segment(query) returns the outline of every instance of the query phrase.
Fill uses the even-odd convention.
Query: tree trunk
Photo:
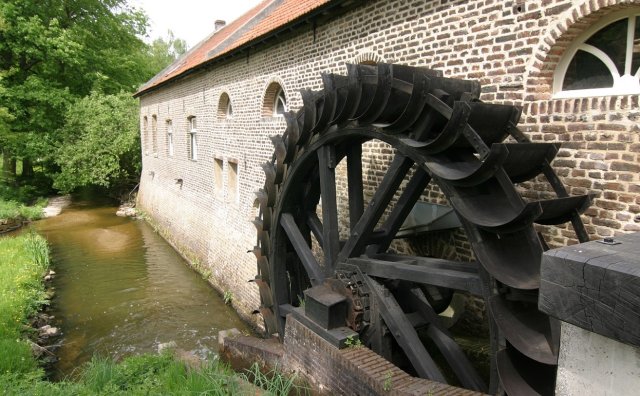
[[[4,151],[3,149],[3,176],[7,178],[10,178],[15,177],[16,171],[16,165],[15,158],[12,157],[9,151],[5,149]]]
[[[31,160],[25,157],[22,161],[22,176],[25,177],[32,177],[34,173],[33,166],[33,164]]]

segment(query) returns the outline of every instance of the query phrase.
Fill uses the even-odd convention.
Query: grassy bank
[[[45,293],[42,279],[49,265],[48,247],[43,237],[35,234],[28,234],[20,237],[8,237],[0,239],[0,373],[18,373],[28,375],[37,375],[39,371],[37,363],[32,357],[30,343],[24,337],[27,332],[29,320],[45,301]]]
[[[32,206],[28,206],[19,202],[10,200],[8,201],[0,198],[0,219],[16,219],[35,220],[40,219],[43,215],[43,209],[47,203],[46,199],[40,199]]]
[[[157,355],[132,356],[117,363],[110,359],[95,358],[81,369],[74,379],[55,383],[45,380],[43,371],[31,351],[32,343],[28,339],[34,330],[29,326],[30,320],[45,303],[45,288],[42,280],[49,267],[49,253],[46,241],[42,236],[33,233],[15,237],[0,237],[0,395],[184,395],[233,395],[256,394],[255,389],[246,380],[250,380],[266,390],[265,394],[281,395],[306,393],[306,389],[296,387],[291,379],[274,372],[264,376],[256,367],[250,372],[243,374],[235,373],[215,359],[196,368],[190,367],[169,352]]]

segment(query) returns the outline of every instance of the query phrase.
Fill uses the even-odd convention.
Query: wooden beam
[[[541,267],[541,281],[538,304],[539,310],[556,318],[587,330],[635,347],[640,347],[640,233],[633,233],[614,237],[610,244],[594,241],[547,251],[543,255]]]
[[[369,241],[370,236],[379,220],[402,182],[405,176],[413,164],[411,159],[400,154],[396,154],[383,179],[360,219],[352,230],[349,238],[340,252],[337,259],[341,262],[345,261],[347,258],[360,255]]]
[[[361,257],[348,259],[346,263],[358,266],[363,273],[373,276],[391,279],[397,279],[410,281],[466,291],[476,295],[482,295],[482,286],[477,270],[472,267],[473,263],[458,263],[444,260],[407,256],[411,263],[380,260],[375,258]]]
[[[443,355],[461,383],[465,388],[480,391],[486,391],[487,387],[467,357],[448,331],[439,323],[440,321],[438,316],[429,303],[421,289],[417,288],[413,288],[407,295],[409,301],[413,308],[421,314],[430,324],[426,332],[436,345]]]
[[[305,269],[306,270],[311,282],[313,286],[321,284],[325,277],[321,269],[311,250],[299,229],[293,217],[290,213],[282,213],[280,223],[288,237]]]
[[[307,212],[307,224],[312,232],[321,248],[322,248],[324,244],[323,233],[323,226],[320,220],[315,212]]]
[[[385,236],[382,242],[379,242],[376,249],[376,253],[380,253],[386,251],[397,233],[407,217],[431,180],[430,175],[419,166],[416,171],[408,183],[391,213],[382,226]]]
[[[362,149],[361,145],[348,146],[347,153],[347,166],[348,188],[349,207],[350,225],[350,229],[353,230],[364,211],[363,185],[362,176]]]
[[[322,145],[318,151],[320,182],[322,205],[323,241],[324,263],[325,276],[332,276],[337,261],[340,245],[338,227],[338,219],[336,198],[335,171],[336,162],[335,147],[332,145]]]
[[[446,383],[446,380],[422,343],[415,330],[392,294],[376,281],[365,274],[365,281],[368,285],[371,291],[371,296],[375,298],[381,314],[387,326],[398,343],[408,357],[417,373],[420,377]]]

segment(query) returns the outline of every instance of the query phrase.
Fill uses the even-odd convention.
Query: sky
[[[221,19],[229,23],[262,1],[260,0],[131,0],[130,4],[145,11],[150,20],[149,38],[145,40],[149,42],[158,37],[166,38],[168,29],[172,31],[175,37],[186,40],[190,48],[213,32],[215,20]]]

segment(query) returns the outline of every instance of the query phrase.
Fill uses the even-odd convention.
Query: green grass
[[[45,301],[45,293],[42,279],[49,265],[48,256],[48,248],[44,238],[32,233],[17,237],[0,237],[0,373],[34,374],[39,371],[37,363],[32,357],[30,343],[23,337],[28,328],[29,320],[38,310]]]
[[[236,374],[215,358],[193,369],[169,352],[158,355],[132,356],[116,363],[112,359],[96,357],[78,370],[77,374],[67,380],[55,383],[45,380],[43,371],[32,354],[29,334],[34,331],[29,325],[29,321],[46,302],[44,285],[42,279],[49,266],[49,249],[45,239],[33,232],[16,237],[0,237],[0,394],[7,395],[247,395],[256,393],[254,388],[248,384],[248,380],[263,388],[266,395],[308,394],[307,389],[294,384],[295,377],[287,377],[276,371],[263,374],[256,364],[245,374]]]
[[[43,214],[43,209],[47,204],[47,199],[38,199],[34,206],[28,206],[15,201],[7,201],[0,198],[0,219],[17,219],[36,220],[42,218]]]
[[[266,394],[271,395],[305,395],[310,394],[310,388],[298,383],[296,374],[290,376],[284,375],[276,369],[263,372],[258,364],[254,363],[248,371],[241,376],[247,381],[266,391]]]

